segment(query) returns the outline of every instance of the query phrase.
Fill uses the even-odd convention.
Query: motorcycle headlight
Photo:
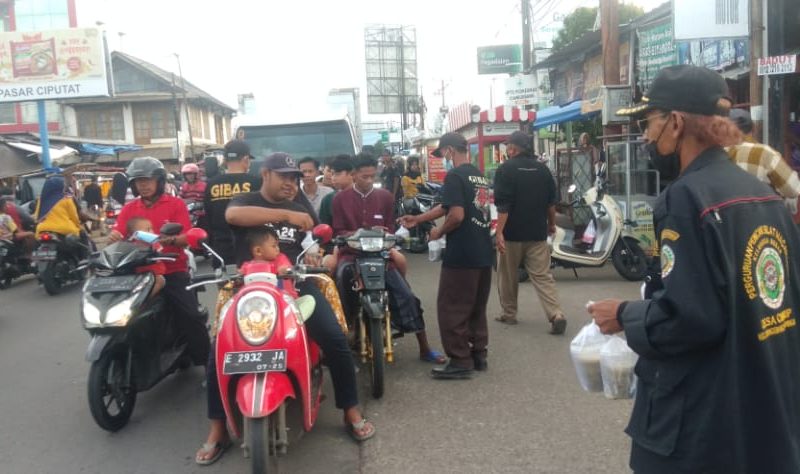
[[[82,314],[85,326],[101,326],[100,317],[100,310],[89,301],[87,297],[83,297]]]
[[[240,332],[243,338],[251,345],[260,345],[267,341],[272,333],[276,322],[277,314],[277,304],[274,298],[266,292],[260,291],[254,291],[246,295],[239,300],[237,307],[237,321]]]
[[[359,245],[361,249],[366,252],[377,252],[383,250],[384,246],[384,237],[365,237],[359,239]]]
[[[126,326],[133,313],[132,309],[134,302],[139,295],[135,293],[133,295],[120,302],[113,306],[107,311],[105,321],[105,326]]]

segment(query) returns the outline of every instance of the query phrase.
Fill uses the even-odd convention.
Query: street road
[[[342,428],[341,413],[335,409],[329,380],[321,416],[313,431],[292,444],[280,463],[282,472],[325,473],[511,473],[626,473],[630,439],[623,433],[632,402],[606,400],[602,394],[581,392],[569,358],[569,342],[588,319],[584,307],[587,300],[610,296],[637,298],[638,284],[624,281],[610,268],[580,270],[577,281],[569,271],[555,270],[558,286],[569,321],[566,336],[551,336],[531,284],[522,287],[520,325],[508,327],[492,320],[498,310],[496,291],[491,295],[489,371],[464,381],[440,381],[429,378],[430,365],[418,360],[415,338],[407,336],[397,342],[398,361],[388,369],[386,395],[379,401],[371,400],[363,384],[362,399],[367,416],[377,425],[378,435],[360,447],[350,440]],[[86,403],[86,378],[89,367],[83,357],[88,338],[80,324],[78,312],[80,290],[77,286],[56,297],[49,297],[34,279],[24,279],[0,293],[0,414],[0,473],[246,473],[249,465],[239,449],[232,449],[215,465],[203,468],[194,464],[194,454],[206,436],[204,376],[199,368],[172,376],[139,397],[130,425],[112,435],[95,426]],[[440,266],[427,262],[425,255],[410,255],[410,281],[425,307],[431,342],[441,350],[436,322],[435,301]],[[296,440],[301,430],[295,422],[291,437]],[[212,294],[204,293],[204,302],[211,306]]]

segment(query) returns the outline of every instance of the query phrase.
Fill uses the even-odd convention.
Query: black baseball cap
[[[467,148],[467,141],[461,134],[454,132],[448,132],[443,135],[439,140],[438,146],[432,153],[433,156],[438,157],[442,157],[442,149],[451,146],[461,148]]]
[[[532,137],[528,134],[523,131],[515,131],[506,139],[505,144],[507,145],[511,144],[525,150],[529,150],[532,145]]]
[[[224,149],[224,155],[225,160],[240,160],[246,156],[250,156],[250,147],[244,140],[234,139],[225,144]]]
[[[706,68],[688,65],[678,65],[662,69],[655,78],[647,95],[643,97],[641,102],[630,107],[618,110],[615,115],[628,116],[640,116],[653,109],[678,111],[701,115],[718,115],[727,116],[729,107],[732,102],[729,97],[727,84],[720,74]],[[728,104],[720,104],[721,100]]]
[[[296,161],[289,154],[282,152],[277,152],[269,155],[263,160],[262,169],[266,169],[272,171],[280,173],[295,173],[302,176],[302,173],[297,165]]]

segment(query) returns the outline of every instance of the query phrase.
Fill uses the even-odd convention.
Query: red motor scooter
[[[304,323],[315,310],[315,300],[309,296],[298,297],[292,283],[310,278],[328,269],[296,264],[288,273],[278,276],[272,263],[251,263],[244,266],[242,273],[196,283],[187,287],[232,282],[236,292],[221,308],[218,321],[215,352],[220,393],[230,429],[235,437],[243,440],[244,455],[250,457],[253,473],[262,473],[275,468],[277,454],[285,454],[288,446],[286,406],[290,398],[301,403],[304,429],[309,432],[317,419],[321,398],[323,374],[319,347],[307,335]],[[193,229],[187,234],[191,247],[203,247],[225,267],[224,260],[205,243],[206,233],[200,229]],[[332,228],[321,224],[312,231],[317,243],[326,243],[332,239]],[[285,288],[279,288],[281,279]]]

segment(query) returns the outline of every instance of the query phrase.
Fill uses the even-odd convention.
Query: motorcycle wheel
[[[111,432],[117,431],[127,424],[133,411],[135,405],[137,394],[133,387],[124,387],[127,352],[120,347],[115,350],[108,351],[98,360],[92,363],[88,379],[88,398],[91,414],[97,424],[102,428]]]
[[[613,265],[619,274],[625,279],[631,281],[640,281],[645,278],[647,270],[647,258],[644,252],[638,244],[638,243],[631,239],[626,239],[626,241],[619,240],[612,251],[611,257]]]
[[[47,264],[40,277],[47,294],[52,296],[59,294],[63,286],[62,282],[57,272],[60,263],[56,261],[52,261]]]
[[[383,325],[380,320],[368,319],[369,330],[369,334],[371,353],[371,385],[373,398],[380,399],[384,393],[384,367],[385,363],[384,348],[384,334]]]
[[[250,449],[251,469],[253,474],[265,474],[271,472],[277,472],[277,456],[274,449],[275,445],[273,437],[275,433],[275,429],[271,422],[271,417],[264,417],[260,418],[251,418],[247,420],[250,439]]]

